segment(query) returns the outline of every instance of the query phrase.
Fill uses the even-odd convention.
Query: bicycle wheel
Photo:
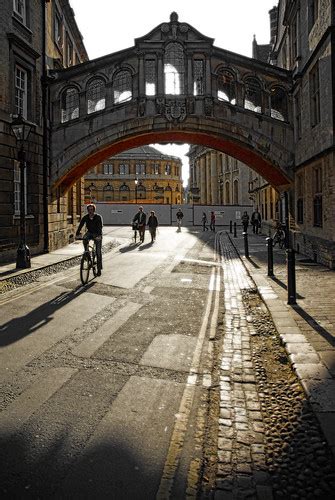
[[[98,272],[97,259],[96,253],[94,252],[92,252],[92,257],[91,264],[93,272],[94,277],[96,277]]]
[[[91,260],[90,256],[86,251],[81,258],[80,269],[80,275],[81,281],[83,285],[87,284],[89,277],[90,270],[91,266]]]

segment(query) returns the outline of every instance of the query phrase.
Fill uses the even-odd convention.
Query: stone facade
[[[46,86],[46,74],[48,69],[65,67],[88,59],[87,55],[68,0],[54,0],[47,2],[35,0],[24,0],[20,2],[2,2],[0,21],[0,154],[0,252],[2,261],[14,259],[20,239],[20,172],[18,158],[18,146],[11,130],[11,124],[14,117],[20,114],[33,125],[28,138],[24,145],[26,160],[25,176],[26,180],[26,230],[27,242],[33,254],[68,243],[68,235],[73,233],[73,221],[77,222],[75,213],[71,214],[72,219],[67,217],[67,212],[63,210],[68,206],[80,207],[81,203],[74,200],[81,195],[75,187],[72,192],[74,199],[67,202],[67,197],[61,196],[54,204],[50,203],[49,192],[48,146],[45,141],[47,136],[47,125],[49,117]],[[49,223],[57,234],[54,238],[48,239]],[[59,36],[57,44],[55,39],[56,30]],[[59,21],[56,28],[56,13]]]
[[[151,146],[144,146],[126,151],[108,159],[92,169],[85,175],[85,202],[104,202],[154,204],[183,204],[182,167],[181,160],[177,157],[166,155]]]
[[[335,269],[335,196],[334,125],[335,118],[334,109],[335,82],[334,77],[334,58],[335,44],[333,23],[334,15],[334,3],[330,0],[302,0],[298,1],[278,2],[278,17],[279,21],[271,56],[273,63],[291,71],[295,83],[292,92],[294,107],[295,152],[294,185],[290,194],[290,204],[291,226],[295,248],[313,259]]]

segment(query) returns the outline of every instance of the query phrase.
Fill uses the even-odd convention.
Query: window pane
[[[98,79],[91,82],[90,83],[87,90],[87,113],[89,114],[101,110],[105,109],[105,85],[103,81]]]
[[[63,123],[68,121],[79,117],[79,95],[78,91],[74,88],[69,88],[64,91],[62,95],[62,103],[61,118],[61,122]]]
[[[148,96],[156,95],[156,61],[154,60],[146,60],[145,63],[145,94]]]
[[[116,76],[113,84],[114,90],[114,100],[115,104],[128,101],[132,98],[132,80],[130,72],[125,70],[126,71],[120,71]]]
[[[173,95],[179,95],[184,93],[185,67],[183,47],[178,43],[170,43],[166,48],[164,64],[165,86],[165,93]]]
[[[203,95],[204,93],[204,61],[202,60],[194,60],[193,65],[194,77],[193,88],[193,92],[195,96],[198,95]]]

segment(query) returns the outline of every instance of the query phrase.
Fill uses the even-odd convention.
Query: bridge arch
[[[188,24],[179,22],[177,14],[173,13],[170,18],[170,23],[163,23],[141,38],[135,40],[135,46],[116,53],[63,70],[53,72],[50,90],[53,115],[51,137],[51,182],[53,187],[62,185],[65,190],[91,167],[111,156],[131,148],[151,143],[168,142],[180,142],[203,145],[226,153],[249,165],[279,190],[290,183],[293,176],[294,156],[294,144],[290,93],[292,86],[291,77],[288,71],[215,47],[212,39],[203,35]],[[105,82],[105,105],[89,113],[88,98],[88,87],[91,82],[100,78]],[[77,96],[72,92],[76,107],[67,111],[63,111],[64,95],[70,89],[77,89]],[[168,71],[172,87],[167,89],[166,78]],[[250,102],[246,108],[246,97]]]

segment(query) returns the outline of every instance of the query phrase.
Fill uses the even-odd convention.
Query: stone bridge
[[[172,12],[169,22],[163,23],[143,37],[136,39],[133,47],[61,71],[53,71],[51,75],[50,94],[52,109],[51,150],[51,184],[53,188],[60,186],[65,191],[91,167],[111,156],[128,149],[150,143],[188,143],[202,145],[227,153],[251,167],[279,190],[286,189],[291,182],[294,159],[294,146],[291,92],[291,77],[288,71],[215,47],[214,40],[203,35],[187,23],[179,22],[177,14]]]

